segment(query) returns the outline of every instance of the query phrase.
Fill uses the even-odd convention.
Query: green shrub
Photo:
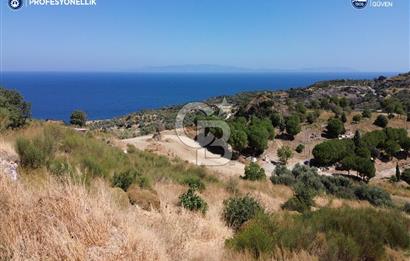
[[[284,121],[285,121],[282,115],[282,114],[276,112],[271,115],[271,120],[273,127],[278,128],[283,125],[284,125]]]
[[[107,177],[108,174],[101,164],[95,159],[93,157],[89,156],[90,157],[85,157],[82,161],[82,167],[85,173],[85,174],[90,175],[93,177]]]
[[[358,186],[355,190],[355,194],[358,199],[362,200],[366,200],[370,202],[372,204],[376,206],[391,206],[392,204],[390,196],[388,193],[380,188],[368,186],[369,185],[360,185],[362,186]]]
[[[376,119],[374,123],[374,125],[378,126],[382,128],[384,128],[388,125],[388,121],[387,117],[383,115],[379,115]]]
[[[207,204],[201,197],[196,194],[194,189],[190,188],[189,188],[187,192],[183,193],[179,198],[179,202],[181,206],[192,211],[200,211],[204,214],[205,214],[208,208]]]
[[[292,115],[286,119],[285,126],[287,134],[291,135],[293,137],[297,135],[301,130],[300,121],[300,117],[299,119],[298,115]]]
[[[364,260],[378,260],[383,256],[385,243],[391,247],[399,247],[404,248],[408,247],[410,243],[408,231],[408,222],[404,220],[402,216],[395,212],[379,211],[371,209],[341,209],[337,210],[323,209],[311,217],[311,221],[318,231],[324,232],[329,235],[333,231],[338,232],[350,237],[356,244],[359,251],[353,251],[358,254],[357,259]],[[343,242],[338,243],[343,245]]]
[[[353,238],[349,235],[339,232],[329,232],[326,239],[327,241],[327,251],[323,255],[322,259],[325,260],[356,260],[360,253],[360,249],[357,245]]]
[[[310,210],[311,205],[308,204],[297,197],[292,197],[281,206],[282,208],[283,209],[284,209],[292,211],[296,211],[302,213],[306,211]]]
[[[293,175],[290,175],[286,174],[284,175],[278,176],[272,175],[270,178],[272,184],[276,184],[276,185],[280,184],[282,185],[291,186],[295,184],[296,182],[296,180]]]
[[[250,222],[241,230],[235,234],[234,238],[226,240],[226,246],[233,249],[237,251],[246,251],[251,253],[255,258],[259,258],[263,255],[267,253],[273,253],[275,243],[275,239],[272,235],[276,234],[278,228],[276,223],[273,218],[263,213],[258,213],[254,219]]]
[[[306,112],[306,108],[304,104],[300,102],[298,103],[297,103],[295,107],[296,111],[302,114],[305,114]]]
[[[55,159],[50,161],[47,167],[51,174],[55,175],[56,176],[61,177],[65,175],[72,175],[74,172],[73,167],[67,161],[58,159]]]
[[[254,258],[280,256],[281,253],[274,253],[277,248],[282,254],[283,250],[294,251],[304,250],[313,255],[318,256],[319,260],[383,260],[385,256],[385,246],[395,249],[406,250],[410,245],[410,222],[399,213],[392,211],[379,211],[369,208],[361,208],[357,209],[347,208],[332,209],[323,208],[313,212],[306,212],[301,215],[258,215],[244,226],[230,239],[225,242],[227,246],[237,251],[253,253]]]
[[[187,185],[191,188],[195,190],[203,191],[205,189],[205,185],[201,179],[199,177],[195,176],[188,176],[183,180],[183,184]]]
[[[292,158],[293,154],[293,153],[289,146],[283,146],[279,148],[278,147],[277,154],[282,164],[286,165],[289,159]]]
[[[358,114],[354,115],[352,119],[353,121],[353,122],[357,123],[361,121],[362,119],[362,115],[361,114]]]
[[[47,136],[37,136],[33,140],[29,140],[24,138],[18,138],[16,141],[16,150],[20,158],[21,163],[22,167],[36,169],[45,166],[48,160],[52,159],[55,151],[54,142],[51,137]]]
[[[268,140],[270,136],[269,132],[261,125],[252,125],[247,129],[247,133],[248,137],[249,147],[253,152],[254,154],[258,155],[262,153],[268,146]]]
[[[145,176],[141,174],[141,172],[134,169],[130,169],[120,172],[114,174],[112,178],[112,186],[121,188],[125,191],[127,191],[129,187],[133,184],[137,184],[140,188],[150,188],[150,180]]]
[[[351,199],[355,198],[353,182],[349,179],[344,177],[336,176],[338,177],[328,176],[321,176],[321,181],[326,191],[326,193],[334,195],[341,198]]]
[[[246,180],[250,180],[253,181],[258,180],[262,180],[266,178],[266,175],[264,169],[260,167],[257,163],[251,163],[245,167],[245,172],[243,177],[242,178]]]
[[[277,176],[292,175],[292,171],[288,169],[285,165],[280,164],[275,167],[274,175],[275,173]]]
[[[369,109],[365,109],[362,113],[362,117],[365,118],[371,118],[372,114],[372,113]]]
[[[301,176],[303,174],[314,175],[318,175],[317,170],[316,168],[307,166],[302,164],[297,163],[292,170],[292,175],[293,175],[297,178]]]
[[[240,130],[232,128],[231,135],[228,142],[229,142],[230,145],[232,145],[233,149],[237,151],[241,151],[247,147],[248,145],[248,137],[246,132],[244,131],[246,130]]]
[[[133,145],[131,144],[127,144],[127,153],[132,154],[137,152],[137,148]]]
[[[45,156],[40,149],[35,146],[34,146],[32,142],[26,139],[22,138],[18,138],[16,141],[16,150],[19,156],[21,164],[24,167],[31,168],[35,169],[41,167],[45,162]]]
[[[254,217],[258,212],[263,212],[263,209],[259,203],[253,198],[247,195],[243,197],[234,197],[224,201],[223,218],[227,225],[232,228],[236,230],[240,228],[242,224]]]
[[[136,178],[135,183],[141,188],[149,188],[151,187],[151,183],[149,178],[147,176],[143,175],[138,175]]]
[[[130,169],[122,172],[116,173],[115,173],[112,179],[112,186],[121,188],[122,189],[125,191],[127,191],[129,187],[133,184],[137,176],[140,175],[137,171]]]
[[[298,176],[297,181],[305,186],[310,189],[319,193],[325,191],[325,189],[322,183],[320,176],[316,173],[313,173],[308,171]]]
[[[281,184],[289,186],[291,186],[296,183],[296,180],[294,176],[290,170],[284,165],[277,165],[274,172],[271,176],[270,179],[273,185],[274,184]]]
[[[305,145],[301,144],[299,144],[296,148],[296,152],[301,153],[302,153],[305,147]]]
[[[344,125],[342,121],[336,118],[333,118],[328,121],[328,124],[326,128],[327,130],[327,135],[331,138],[336,138],[341,134],[345,133],[345,130]]]
[[[294,197],[293,197],[283,204],[282,207],[284,209],[301,212],[309,211],[310,209],[314,204],[313,199],[316,193],[316,191],[307,185],[306,185],[302,183],[297,183],[294,187],[295,193]]]
[[[316,122],[318,117],[316,113],[314,112],[309,112],[306,117],[308,123],[311,124],[312,124]]]

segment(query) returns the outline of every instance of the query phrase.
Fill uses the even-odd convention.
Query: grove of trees
[[[360,131],[356,131],[353,139],[332,140],[326,141],[315,146],[313,150],[314,162],[320,166],[325,166],[332,165],[336,163],[340,163],[342,169],[349,171],[352,170],[356,171],[361,178],[366,181],[375,176],[375,170],[374,163],[371,157],[379,157],[383,156],[390,160],[401,150],[405,151],[407,154],[410,149],[410,140],[405,129],[385,128],[386,129],[369,132],[361,136]]]

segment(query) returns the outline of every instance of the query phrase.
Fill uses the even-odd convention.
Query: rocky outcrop
[[[0,141],[0,175],[5,175],[7,176],[13,180],[17,180],[18,176],[18,157],[12,145],[6,142],[2,141]]]
[[[1,173],[7,176],[13,180],[13,181],[17,180],[18,174],[17,167],[18,169],[18,164],[15,162],[8,160],[4,159],[0,159],[0,173]]]

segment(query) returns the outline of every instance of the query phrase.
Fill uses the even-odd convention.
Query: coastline
[[[39,119],[68,120],[71,111],[78,109],[84,110],[92,120],[112,119],[136,112],[155,110],[177,106],[188,102],[210,100],[216,97],[231,96],[246,92],[253,92],[287,90],[294,88],[304,88],[321,80],[331,80],[343,78],[360,79],[372,79],[382,74],[388,76],[394,73],[362,73],[358,72],[352,73],[215,73],[150,73],[146,74],[138,73],[131,73],[83,72],[79,73],[67,72],[36,73],[2,72],[1,86],[11,89],[15,89],[22,93],[25,98],[31,101],[33,109],[33,117]]]

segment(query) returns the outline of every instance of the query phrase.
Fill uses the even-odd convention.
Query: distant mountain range
[[[289,73],[294,72],[360,72],[357,70],[352,68],[344,67],[319,67],[311,68],[289,69],[269,69],[265,68],[255,69],[243,67],[230,66],[209,64],[188,64],[184,65],[177,65],[161,66],[143,67],[138,71],[145,72],[157,72],[180,73],[252,73],[275,72],[280,72],[284,73],[289,72]]]

